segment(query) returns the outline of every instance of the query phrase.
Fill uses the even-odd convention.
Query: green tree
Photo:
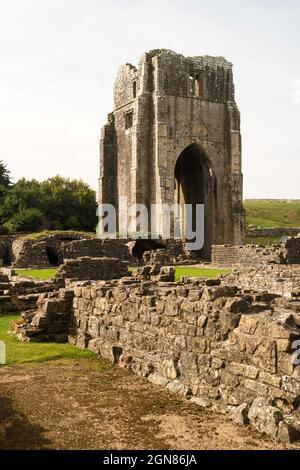
[[[0,207],[2,207],[3,203],[8,192],[11,186],[10,172],[9,171],[3,161],[0,160]],[[0,224],[1,222],[1,216],[0,218]]]
[[[59,176],[55,176],[45,181],[41,184],[42,198],[46,217],[50,224],[54,222],[61,224],[65,230],[74,229],[90,231],[94,231],[97,223],[96,211],[97,207],[96,200],[96,193],[87,184],[80,180],[70,180]]]
[[[40,229],[44,219],[44,215],[42,211],[36,208],[23,208],[18,212],[10,219],[10,223],[14,226],[16,231],[21,231],[25,232],[30,231],[36,231]]]
[[[22,220],[29,218],[28,213],[23,211],[26,209],[35,209],[39,211],[43,214],[44,222],[43,224],[44,228],[54,229],[94,231],[97,223],[96,212],[97,207],[95,193],[87,184],[80,180],[70,180],[58,176],[42,181],[21,179],[6,192],[3,202],[0,206],[0,224],[7,223],[14,227],[19,218],[19,213]],[[23,228],[18,228],[18,230],[26,230],[23,223],[18,222],[18,227],[23,226]],[[38,223],[32,225],[38,226]]]
[[[43,202],[41,199],[41,184],[36,180],[27,180],[23,178],[20,180],[9,189],[6,194],[3,202],[0,208],[0,218],[2,223],[9,221],[13,217],[17,214],[20,210],[28,208],[35,208],[43,210]]]
[[[8,189],[11,185],[10,171],[7,168],[3,161],[0,160],[0,187],[6,188]]]

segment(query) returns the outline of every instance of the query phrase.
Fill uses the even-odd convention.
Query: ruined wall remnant
[[[46,241],[35,240],[31,240],[20,238],[14,241],[12,247],[14,262],[11,264],[15,267],[20,268],[33,268],[37,267],[42,268],[49,268],[51,265],[47,256],[46,246],[47,248]]]
[[[20,313],[24,311],[36,308],[38,299],[40,294],[51,292],[63,287],[63,283],[59,281],[42,281],[24,278],[15,275],[14,270],[3,268],[0,271],[0,315],[7,314],[13,314]]]
[[[245,289],[255,290],[259,292],[267,292],[271,294],[277,294],[287,298],[297,298],[300,294],[300,265],[288,265],[270,264],[272,265],[261,266],[259,269],[255,268],[240,267],[228,275],[226,277],[226,281]]]
[[[128,264],[116,258],[108,258],[104,257],[100,258],[86,257],[81,257],[76,259],[67,259],[60,267],[56,276],[56,280],[64,279],[91,280],[103,280],[119,278],[126,275],[128,270]]]
[[[87,347],[104,357],[147,378],[152,382],[168,388],[169,392],[181,394],[200,406],[229,414],[232,419],[241,424],[250,424],[259,431],[283,441],[289,441],[299,436],[300,424],[299,404],[300,394],[300,368],[293,363],[293,341],[299,338],[300,313],[293,306],[293,301],[289,302],[276,295],[259,295],[250,291],[245,293],[233,285],[227,285],[226,280],[196,280],[185,284],[181,283],[154,281],[151,277],[144,281],[141,271],[136,278],[128,278],[112,281],[84,282],[71,284],[68,288],[41,298],[38,309],[34,314],[24,315],[23,323],[16,325],[15,333],[23,340],[62,340],[68,336],[71,343],[81,347]]]
[[[142,202],[149,210],[152,204],[205,204],[205,245],[202,251],[203,256],[210,257],[211,245],[227,243],[242,244],[244,231],[244,218],[242,190],[240,116],[235,100],[232,68],[232,64],[221,57],[186,57],[164,49],[151,51],[142,56],[137,68],[129,64],[119,67],[114,90],[114,108],[101,132],[99,195],[100,203],[111,203],[118,211],[121,198],[127,197],[129,205]],[[152,228],[155,233],[163,234],[163,214],[158,211],[152,221]],[[182,238],[185,239],[185,226],[182,225]]]
[[[235,246],[231,245],[216,245],[212,247],[212,262],[217,265],[224,265],[229,266],[236,265],[260,267],[264,266],[267,264],[300,264],[300,237],[290,237],[285,242],[267,247],[256,245]]]

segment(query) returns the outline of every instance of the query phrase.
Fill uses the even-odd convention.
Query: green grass
[[[289,201],[279,200],[247,200],[243,203],[246,210],[246,222],[247,226],[266,228],[289,227],[300,227],[300,200]]]
[[[175,274],[175,281],[179,281],[182,276],[185,276],[199,278],[216,278],[222,275],[223,274],[227,274],[231,271],[227,269],[214,269],[208,268],[186,267],[176,267]]]
[[[222,275],[223,274],[227,274],[231,271],[228,269],[221,269],[203,268],[193,267],[177,266],[175,269],[175,281],[180,281],[181,277],[186,276],[190,277],[203,278],[216,278]],[[128,270],[130,272],[134,272],[134,271],[139,268],[133,267],[129,267]]]
[[[27,277],[32,277],[41,280],[47,280],[53,278],[57,273],[58,269],[56,268],[53,268],[49,269],[16,269],[15,271],[18,276]]]
[[[6,346],[6,364],[19,364],[31,362],[43,362],[51,360],[64,359],[80,359],[84,358],[95,357],[94,353],[88,350],[82,350],[66,343],[61,344],[53,343],[36,343],[32,342],[26,343],[19,341],[13,336],[9,332],[11,322],[20,318],[19,316],[6,315],[4,316],[0,316],[0,340],[4,341]]]
[[[93,232],[88,232],[80,231],[68,230],[62,231],[64,230],[43,230],[45,231],[31,233],[20,237],[26,240],[36,240],[52,235],[62,235],[60,236],[69,235],[78,235],[78,234],[86,236],[86,238],[95,238],[97,233]]]
[[[245,239],[246,244],[251,244],[265,246],[271,246],[274,244],[280,243],[280,241],[282,237],[246,237],[246,241]]]

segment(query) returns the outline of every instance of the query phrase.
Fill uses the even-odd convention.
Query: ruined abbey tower
[[[127,196],[129,204],[144,203],[149,209],[152,204],[205,204],[205,245],[202,254],[207,257],[213,244],[239,244],[243,241],[244,217],[242,191],[240,115],[235,100],[232,66],[225,58],[205,56],[185,57],[168,50],[154,50],[142,55],[137,68],[130,64],[120,66],[114,88],[114,110],[108,117],[108,122],[102,129],[100,145],[100,168],[99,203],[111,203],[118,209],[120,196]],[[162,233],[163,215],[158,213],[152,223],[156,233]]]

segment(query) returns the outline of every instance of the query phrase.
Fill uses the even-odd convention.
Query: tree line
[[[97,207],[95,192],[85,183],[81,180],[74,180],[68,179],[58,176],[53,177],[41,182],[34,179],[30,180],[23,178],[13,184],[11,179],[10,172],[4,163],[0,160],[0,234],[19,232],[32,232],[45,229],[52,230],[69,230],[94,231],[97,223],[96,211]]]

